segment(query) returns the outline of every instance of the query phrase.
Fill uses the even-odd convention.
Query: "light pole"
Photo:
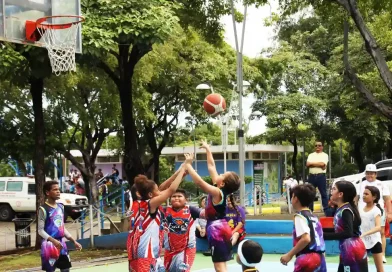
[[[188,115],[185,119],[188,121],[192,128],[193,132],[193,136],[194,154],[194,168],[196,172],[198,171],[197,164],[197,157],[196,140],[196,129],[197,121],[193,118],[189,116]],[[196,191],[197,197],[199,194],[199,187],[197,187],[197,193]]]
[[[237,55],[237,88],[239,95],[239,128],[238,132],[239,144],[239,175],[242,182],[240,184],[240,202],[241,206],[244,206],[245,200],[244,162],[245,161],[244,154],[244,137],[242,109],[243,80],[243,49],[245,32],[247,15],[247,5],[245,5],[244,12],[243,26],[242,31],[241,44],[239,44],[238,39],[236,24],[236,14],[234,4],[234,0],[230,0],[232,20],[234,29],[235,42]]]

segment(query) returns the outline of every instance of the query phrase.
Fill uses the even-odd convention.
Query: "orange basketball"
[[[226,110],[226,102],[224,98],[219,94],[215,93],[211,94],[209,94],[205,99],[203,105],[204,108],[206,112],[210,115],[214,117],[220,114]]]

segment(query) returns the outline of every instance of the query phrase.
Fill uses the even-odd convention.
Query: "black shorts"
[[[377,242],[371,249],[367,249],[367,251],[372,253],[373,254],[377,254],[382,253],[382,244],[379,242]]]

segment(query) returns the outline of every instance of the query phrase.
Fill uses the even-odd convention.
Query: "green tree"
[[[65,76],[53,78],[47,83],[47,99],[49,103],[47,111],[49,116],[48,120],[51,131],[56,132],[49,136],[55,144],[54,148],[74,165],[81,173],[85,182],[86,194],[89,198],[92,196],[91,202],[95,204],[98,200],[98,189],[96,184],[95,173],[96,167],[95,163],[99,151],[110,133],[116,132],[120,129],[119,108],[119,102],[117,94],[112,91],[114,88],[113,84],[101,70],[84,67],[79,67],[78,74],[70,74]],[[81,152],[83,160],[83,165],[71,153],[72,148]]]
[[[144,145],[139,140],[138,125],[141,125],[138,117],[145,118],[137,114],[135,107],[137,101],[144,97],[139,89],[140,86],[133,85],[132,82],[136,67],[141,59],[154,49],[154,45],[162,43],[179,29],[179,21],[186,31],[190,25],[211,38],[211,34],[219,33],[220,29],[219,17],[228,12],[228,7],[221,1],[217,0],[209,1],[205,0],[189,1],[161,1],[156,0],[138,1],[120,0],[115,3],[102,0],[83,0],[82,5],[83,12],[88,19],[84,25],[83,32],[85,53],[96,62],[97,66],[104,70],[115,84],[120,96],[122,119],[124,134],[124,166],[127,177],[131,182],[136,175],[145,172],[141,156]],[[171,126],[171,119],[169,119],[166,126],[160,130],[160,139],[165,139],[166,128]],[[150,149],[158,155],[159,147],[149,144]],[[150,130],[150,135],[157,130],[154,124]],[[222,40],[220,34],[217,39],[210,39],[217,43]],[[156,121],[163,117],[158,115]],[[157,162],[154,167],[159,167]],[[153,137],[149,137],[151,142]]]

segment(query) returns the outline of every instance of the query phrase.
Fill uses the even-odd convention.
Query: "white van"
[[[36,203],[35,186],[35,181],[34,177],[0,177],[0,221],[9,221],[13,219],[16,214],[28,214],[32,213],[35,214],[36,210],[35,201]],[[69,216],[73,219],[78,218],[83,210],[88,206],[88,201],[87,197],[78,195],[62,193],[58,202],[63,204],[65,209],[65,219]],[[51,179],[47,179],[48,182]]]

